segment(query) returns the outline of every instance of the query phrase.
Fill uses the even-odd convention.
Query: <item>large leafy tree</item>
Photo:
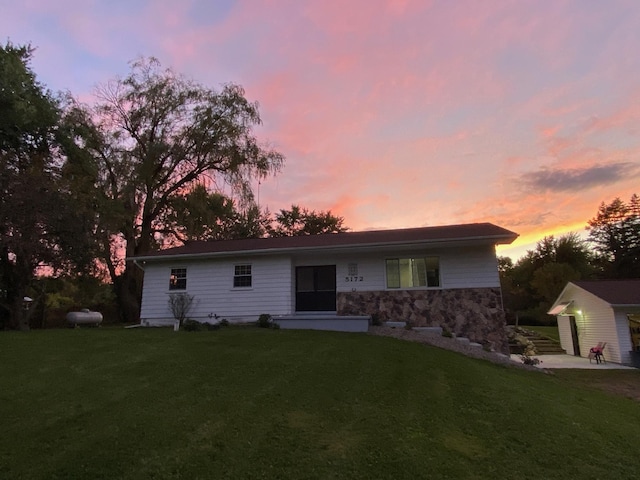
[[[277,237],[282,236],[292,236],[311,235],[346,232],[348,228],[344,226],[344,218],[342,217],[333,215],[330,211],[322,211],[318,212],[297,206],[293,204],[290,210],[282,209],[275,216],[274,226],[270,229],[269,235]]]
[[[602,275],[607,278],[640,278],[640,197],[634,193],[628,202],[624,202],[620,198],[616,198],[608,204],[602,202],[595,217],[588,221],[589,239],[598,255],[598,263],[601,268]]]
[[[11,327],[25,329],[29,328],[29,319],[23,308],[23,301],[40,267],[50,274],[89,264],[91,258],[87,232],[84,228],[84,216],[79,213],[83,209],[75,203],[84,194],[80,186],[65,179],[65,172],[79,170],[83,161],[82,150],[73,141],[74,133],[64,115],[60,100],[55,97],[39,83],[29,65],[33,51],[30,46],[15,46],[9,43],[0,47],[0,293],[3,317],[9,316]],[[77,211],[79,218],[72,218]]]
[[[510,260],[505,258],[499,259],[499,269],[506,310],[512,316],[518,315],[527,317],[531,320],[543,322],[546,320],[545,314],[549,307],[561,292],[567,282],[591,277],[594,273],[592,261],[592,254],[586,242],[574,233],[559,237],[548,236],[537,242],[535,249],[527,251],[526,255],[513,264]]]
[[[273,215],[267,210],[262,210],[254,203],[240,210],[234,201],[226,196],[215,192],[209,192],[203,185],[199,185],[185,195],[175,199],[164,223],[167,235],[167,243],[171,244],[194,240],[216,240],[246,238],[258,238],[272,236],[294,236],[344,232],[348,230],[344,225],[343,217],[333,215],[330,211],[315,211],[293,205],[290,210],[284,209]]]
[[[283,156],[272,148],[260,144],[254,134],[254,127],[261,123],[257,104],[247,100],[241,87],[232,84],[226,85],[219,91],[212,90],[165,69],[155,59],[142,59],[133,63],[128,77],[115,79],[99,88],[97,104],[91,109],[85,109],[83,122],[94,130],[95,134],[86,144],[92,150],[98,165],[101,209],[97,232],[101,237],[103,261],[114,284],[123,320],[133,321],[138,317],[141,288],[141,272],[127,258],[147,253],[156,248],[166,237],[166,220],[171,210],[180,208],[179,200],[204,181],[210,189],[221,189],[228,185],[240,203],[252,200],[251,180],[276,173],[283,165]]]

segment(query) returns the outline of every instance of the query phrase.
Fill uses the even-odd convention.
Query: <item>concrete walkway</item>
[[[589,359],[570,355],[538,355],[531,358],[537,358],[542,362],[535,366],[542,369],[595,369],[599,370],[614,369],[635,369],[632,367],[610,362],[597,364],[595,361],[590,362]],[[512,354],[511,357],[512,361],[518,363],[522,363],[519,355]]]

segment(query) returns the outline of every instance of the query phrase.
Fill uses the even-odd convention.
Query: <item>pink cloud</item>
[[[244,85],[249,99],[259,101],[264,123],[256,133],[288,156],[283,174],[261,184],[261,202],[275,210],[296,203],[311,209],[331,209],[345,216],[347,225],[360,229],[487,220],[513,228],[525,237],[574,225],[590,216],[598,202],[617,195],[628,196],[635,187],[633,178],[574,192],[530,192],[522,183],[524,178],[544,179],[542,172],[576,172],[637,161],[640,148],[638,137],[640,93],[634,83],[640,72],[638,57],[631,54],[640,39],[640,12],[632,1],[586,5],[582,2],[447,2],[410,0],[298,1],[242,0],[220,10],[222,3],[201,1],[108,3],[25,1],[11,6],[0,20],[0,28],[15,35],[32,35],[40,48],[34,65],[56,83],[85,98],[92,85],[127,71],[126,62],[140,54],[157,56],[164,63],[212,88],[229,81]]]

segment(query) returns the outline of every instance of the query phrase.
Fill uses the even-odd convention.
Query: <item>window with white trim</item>
[[[233,284],[234,288],[252,287],[252,264],[242,264],[240,265],[235,265],[234,270],[234,277]]]
[[[407,288],[430,287],[440,287],[439,257],[418,257],[416,258],[398,258],[386,260],[386,266],[387,288]]]
[[[172,268],[170,273],[170,277],[169,290],[186,290],[187,280],[187,268]]]

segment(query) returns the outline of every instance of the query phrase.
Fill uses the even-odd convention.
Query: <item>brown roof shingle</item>
[[[468,240],[489,241],[495,244],[508,244],[514,241],[518,235],[513,232],[490,223],[475,223],[468,224],[402,229],[352,232],[330,234],[284,237],[278,237],[212,241],[192,241],[182,246],[158,251],[134,258],[139,260],[156,259],[172,256],[205,256],[209,254],[218,254],[238,252],[248,252],[282,250],[305,248],[311,249],[320,248],[359,246],[367,246],[422,243],[435,243],[449,241],[461,241]]]
[[[612,280],[590,281],[577,281],[571,282],[579,287],[602,299],[611,305],[640,305],[640,279],[631,279],[627,280]]]

